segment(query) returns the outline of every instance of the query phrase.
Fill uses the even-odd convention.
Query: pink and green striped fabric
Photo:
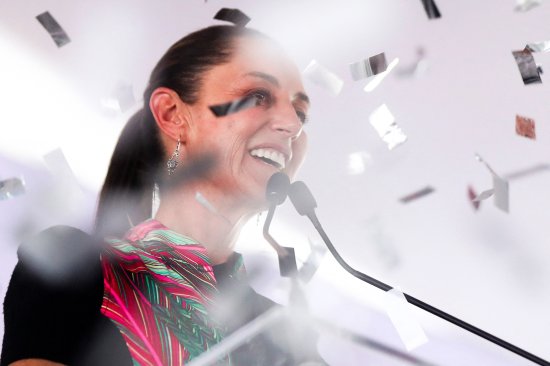
[[[108,239],[108,252],[102,256],[102,265],[104,280],[104,294],[102,306],[102,313],[114,322],[124,337],[135,365],[182,365],[210,348],[221,340],[223,329],[207,313],[214,307],[214,298],[217,292],[213,271],[204,247],[192,239],[179,234],[167,228],[158,221],[150,219],[132,228],[123,239]],[[224,365],[231,364],[227,357],[219,362]],[[240,260],[241,268],[234,268],[240,272],[245,271]]]

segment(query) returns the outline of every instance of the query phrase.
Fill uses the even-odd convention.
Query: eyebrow
[[[278,88],[280,88],[280,84],[277,78],[269,74],[262,72],[258,71],[254,71],[246,74],[247,76],[251,76],[256,77],[263,79]],[[308,104],[310,104],[310,99],[306,94],[302,92],[295,93],[295,97]]]

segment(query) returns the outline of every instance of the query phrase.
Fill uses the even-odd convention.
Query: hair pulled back
[[[240,37],[251,36],[268,38],[260,32],[248,28],[225,26],[213,26],[196,31],[182,38],[169,48],[152,71],[148,84],[143,94],[144,106],[129,119],[122,131],[115,147],[99,197],[95,225],[96,234],[121,236],[130,228],[130,222],[136,224],[150,218],[153,187],[158,178],[167,155],[162,145],[158,128],[149,106],[149,101],[152,94],[159,86],[173,89],[185,103],[193,104],[197,101],[204,73],[213,67],[229,62],[234,52],[236,40]]]

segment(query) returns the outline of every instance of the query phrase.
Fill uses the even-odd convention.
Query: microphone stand
[[[405,293],[403,293],[408,302],[434,315],[460,327],[529,360],[539,365],[546,366],[550,366],[550,362],[543,359],[495,336],[460,319],[449,314]],[[351,267],[339,254],[330,240],[319,221],[314,211],[316,204],[312,196],[313,201],[312,208],[306,209],[296,207],[300,214],[307,216],[327,246],[329,250],[336,260],[344,269],[355,277],[376,287],[384,291],[390,291],[392,287]],[[295,200],[291,201],[296,205]]]

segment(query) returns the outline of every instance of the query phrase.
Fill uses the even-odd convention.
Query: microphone
[[[294,275],[297,271],[294,249],[290,247],[284,247],[278,244],[276,240],[270,235],[269,230],[274,214],[276,207],[284,202],[287,197],[290,185],[290,181],[287,175],[281,172],[279,172],[272,175],[268,181],[266,191],[266,197],[270,204],[267,216],[263,228],[263,236],[275,250],[277,252],[279,260],[279,265],[281,276],[290,277]]]
[[[317,204],[311,192],[304,182],[300,181],[296,181],[290,185],[288,196],[299,214],[308,217],[319,234],[336,260],[344,269],[355,277],[376,287],[384,291],[390,291],[392,287],[355,269],[346,262],[339,254],[328,237],[317,217],[315,211]],[[403,293],[408,302],[432,314],[464,329],[525,358],[539,365],[550,366],[550,362],[543,359],[495,336],[459,319],[420,300],[407,294]]]

